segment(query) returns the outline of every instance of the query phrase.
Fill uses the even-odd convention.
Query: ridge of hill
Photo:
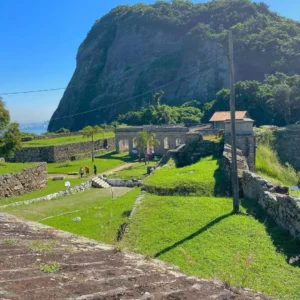
[[[146,106],[151,102],[153,90],[165,84],[163,101],[168,104],[177,105],[192,99],[207,101],[214,99],[216,92],[229,86],[227,57],[228,49],[227,33],[230,28],[234,31],[236,80],[263,80],[266,74],[281,72],[291,76],[299,72],[300,66],[299,50],[300,46],[300,23],[280,16],[269,10],[265,3],[253,3],[249,0],[216,1],[194,4],[190,1],[176,0],[171,2],[159,1],[152,5],[138,4],[133,6],[127,5],[118,6],[100,19],[96,21],[85,39],[78,49],[76,70],[49,124],[48,131],[55,131],[63,127],[76,131],[87,125],[99,124],[115,120],[117,115]],[[179,80],[183,76],[199,69],[199,71]],[[85,114],[81,113],[90,110],[94,110]]]

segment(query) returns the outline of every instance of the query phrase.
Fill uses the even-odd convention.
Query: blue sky
[[[33,90],[63,87],[67,85],[75,69],[75,59],[78,47],[95,21],[114,7],[121,4],[135,4],[139,2],[150,3],[156,2],[149,0],[68,0],[0,0],[0,39],[1,43],[0,52],[0,93]],[[49,92],[3,96],[5,102],[11,113],[12,119],[21,122],[28,122],[48,120],[57,106],[64,91]],[[300,0],[265,0],[272,10],[277,11],[282,15],[300,21],[299,13],[300,9]],[[208,2],[204,0],[196,2]]]

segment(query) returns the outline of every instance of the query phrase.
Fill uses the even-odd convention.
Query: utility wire
[[[160,86],[147,91],[143,93],[126,99],[121,101],[104,106],[97,108],[85,111],[70,115],[60,117],[51,119],[51,121],[53,121],[72,117],[85,114],[92,112],[97,111],[126,102],[148,94],[153,92],[159,89],[161,89],[171,84],[187,77],[198,72],[202,69],[206,68],[212,64],[222,59],[226,58],[226,55],[215,60],[201,68],[197,68],[197,69],[183,76],[169,82]],[[211,73],[212,70],[207,71]]]

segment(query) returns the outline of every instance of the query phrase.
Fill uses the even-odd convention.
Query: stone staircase
[[[97,177],[92,178],[92,187],[97,188],[109,188],[110,186],[109,184],[100,177],[99,176],[95,176]]]

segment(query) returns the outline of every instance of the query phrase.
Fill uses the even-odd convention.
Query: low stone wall
[[[117,187],[138,187],[142,186],[142,181],[140,180],[132,180],[114,179],[105,179],[105,180],[110,186]]]
[[[243,174],[242,182],[244,197],[258,202],[270,217],[271,216],[278,225],[288,230],[291,235],[295,237],[300,238],[300,198],[294,197],[288,195],[288,188],[283,186],[273,184],[269,181],[249,171],[245,171]]]
[[[11,203],[6,205],[0,206],[0,210],[5,208],[14,206],[27,205],[33,203],[39,202],[48,201],[64,196],[71,194],[79,193],[91,188],[92,186],[92,181],[90,180],[88,181],[80,184],[80,185],[72,187],[73,188],[63,190],[56,193],[50,194],[42,197],[36,198],[29,200]],[[1,205],[1,200],[0,203]]]
[[[50,163],[55,162],[63,162],[72,159],[72,157],[81,156],[91,153],[92,149],[92,141],[88,141],[84,142],[62,145],[55,146],[37,147],[32,147],[24,148],[19,151],[15,151],[15,155],[12,161],[17,162],[46,162]],[[115,140],[113,137],[108,139],[95,141],[94,148],[95,152],[99,152],[101,150],[111,150],[115,149]]]
[[[32,167],[24,169],[20,172],[15,174],[7,174],[0,177],[0,198],[7,198],[8,197],[16,196],[20,195],[43,188],[47,186],[47,167],[46,162]],[[2,200],[0,199],[0,204]]]

